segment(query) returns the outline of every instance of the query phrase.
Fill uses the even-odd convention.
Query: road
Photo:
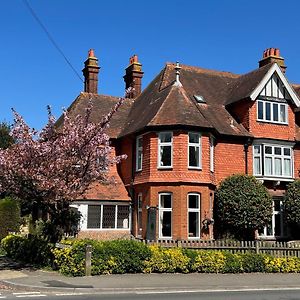
[[[124,294],[74,294],[31,292],[1,291],[0,292],[0,299],[17,299],[36,300],[37,298],[53,300],[92,300],[96,299],[103,300],[153,300],[151,299],[160,300],[200,300],[198,299],[205,300],[296,300],[300,299],[300,289],[295,290],[266,290],[232,291],[221,291],[199,292],[192,292],[192,291],[168,293],[167,291],[163,292],[137,292],[133,294],[128,293]]]

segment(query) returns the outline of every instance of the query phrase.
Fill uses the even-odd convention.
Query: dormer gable
[[[298,96],[292,87],[287,80],[279,66],[275,62],[257,86],[250,95],[250,98],[253,102],[259,98],[263,98],[273,100],[291,101],[296,107],[300,107],[300,100]]]

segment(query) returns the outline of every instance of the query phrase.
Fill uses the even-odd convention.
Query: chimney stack
[[[287,68],[284,63],[284,58],[280,56],[280,50],[277,48],[267,48],[263,53],[263,57],[259,62],[259,67],[262,67],[268,64],[276,62],[278,64],[284,74],[286,72],[286,68]]]
[[[98,92],[98,75],[100,67],[98,65],[98,60],[95,56],[94,51],[93,49],[90,49],[88,53],[88,57],[86,61],[84,62],[85,66],[83,70],[82,71],[85,79],[84,82],[84,92],[97,94]]]
[[[142,64],[138,62],[138,55],[134,55],[130,58],[129,62],[129,66],[125,69],[126,72],[124,78],[123,76],[125,83],[125,87],[127,90],[130,86],[132,89],[132,91],[128,93],[127,97],[130,98],[135,98],[141,94],[142,77],[143,77],[144,72],[142,70]]]

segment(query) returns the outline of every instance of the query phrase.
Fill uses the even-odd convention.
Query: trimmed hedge
[[[92,245],[93,250],[92,257],[92,275],[134,273],[188,273],[192,272],[207,273],[244,273],[257,272],[280,273],[300,273],[300,258],[295,257],[283,258],[276,258],[269,255],[256,254],[251,252],[245,253],[232,253],[224,251],[200,250],[194,250],[178,248],[162,248],[158,246],[148,246],[140,242],[129,240],[103,241],[87,240],[70,240],[61,242],[70,246],[62,249],[55,248],[42,239],[33,236],[28,238],[16,235],[10,235],[2,240],[1,244],[8,256],[17,260],[42,266],[52,266],[65,275],[74,276],[82,276],[86,273],[84,267],[86,245]]]

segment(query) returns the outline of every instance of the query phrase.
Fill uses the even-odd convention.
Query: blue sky
[[[122,96],[124,92],[123,74],[131,55],[137,54],[145,72],[143,80],[144,88],[164,66],[165,62],[170,61],[212,69],[230,71],[236,73],[244,73],[256,68],[264,49],[271,47],[280,48],[281,54],[285,59],[287,67],[287,76],[290,82],[300,83],[300,43],[299,34],[300,30],[299,15],[300,2],[296,0],[279,1],[241,0],[130,0],[28,0],[36,13],[80,75],[89,48],[93,48],[101,66],[99,77],[99,93],[117,96]],[[22,0],[0,0],[0,34],[1,38],[0,49],[0,120],[12,121],[11,106],[22,114],[28,123],[35,128],[41,128],[47,118],[46,105],[51,105],[55,115],[59,116],[63,107],[68,107],[76,96],[83,90],[83,84],[66,63],[29,12]]]

